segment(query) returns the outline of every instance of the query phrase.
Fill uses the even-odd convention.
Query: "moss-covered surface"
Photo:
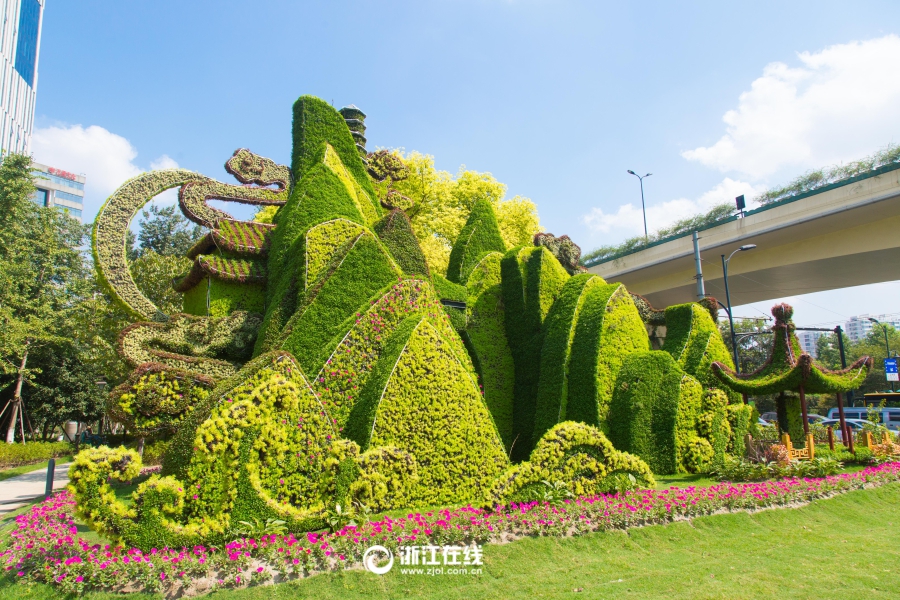
[[[697,303],[687,303],[668,307],[665,312],[666,338],[662,349],[670,353],[684,371],[693,376],[706,387],[722,386],[712,370],[712,363],[717,361],[730,369],[734,369],[734,364],[730,353],[722,338],[717,325],[706,308]],[[739,401],[739,396],[732,395],[731,402]]]
[[[429,278],[431,274],[424,255],[417,239],[414,234],[408,217],[402,210],[394,209],[374,224],[373,229],[398,264],[406,275]]]

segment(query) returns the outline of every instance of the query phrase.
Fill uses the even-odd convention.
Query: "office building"
[[[73,217],[81,221],[82,217],[85,177],[59,169],[36,163],[32,163],[33,172],[35,176],[34,182],[37,189],[32,199],[38,205],[47,207],[54,206],[69,213]]]
[[[45,0],[0,0],[0,9],[2,16],[0,23],[0,152],[29,153],[33,128],[38,70],[38,60],[43,12]]]
[[[796,333],[801,347],[803,351],[809,354],[814,358],[817,358],[817,342],[819,338],[829,332],[811,331],[797,331]]]
[[[864,314],[851,317],[845,324],[845,331],[850,340],[855,343],[866,337],[872,329],[875,324],[868,319],[873,318],[884,324],[892,325],[896,329],[900,330],[900,314],[888,314],[876,315]]]

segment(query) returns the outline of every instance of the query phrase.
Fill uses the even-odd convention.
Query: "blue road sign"
[[[898,358],[885,358],[884,362],[886,377],[886,381],[900,381],[900,371],[898,371]]]

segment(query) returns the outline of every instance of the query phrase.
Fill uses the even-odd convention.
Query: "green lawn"
[[[1,481],[23,474],[42,469],[46,470],[49,461],[45,461],[43,462],[11,468],[0,471],[0,481]],[[57,465],[73,461],[73,456],[63,456],[55,459]]]
[[[896,598],[900,589],[900,544],[895,530],[900,524],[900,483],[876,489],[853,492],[796,509],[783,509],[705,517],[686,522],[564,539],[532,538],[485,548],[484,574],[480,576],[446,576],[402,575],[397,564],[387,576],[379,577],[360,570],[328,574],[286,584],[217,592],[207,597],[211,600],[250,600],[304,598],[352,600],[358,598],[432,598],[441,600],[489,598],[648,598],[685,599],[728,598]],[[16,584],[0,582],[0,598],[23,600],[57,597],[49,586]],[[117,597],[109,594],[88,594],[91,600]]]

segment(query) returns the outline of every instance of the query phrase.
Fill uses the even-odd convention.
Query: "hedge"
[[[733,432],[729,418],[728,404],[729,398],[724,391],[717,389],[703,391],[700,412],[696,419],[698,434],[707,440],[711,450],[711,454],[708,460],[699,460],[689,461],[687,465],[688,469],[693,472],[708,472],[711,467],[723,464],[733,436]],[[746,406],[742,404],[736,406]]]
[[[722,338],[717,325],[706,308],[697,303],[687,303],[668,307],[665,311],[666,337],[662,350],[669,352],[679,364],[683,370],[697,379],[706,387],[714,387],[722,385],[712,371],[712,363],[717,361],[733,370],[734,364],[730,353]],[[731,402],[740,401],[736,394],[732,394]]]
[[[213,385],[213,380],[188,371],[174,369],[158,363],[146,363],[130,374],[128,380],[114,389],[107,399],[107,415],[116,422],[123,423],[129,432],[142,437],[173,433],[195,406],[206,400]]]
[[[160,363],[176,369],[184,369],[216,379],[232,376],[250,357],[261,319],[260,314],[237,311],[226,317],[206,318],[183,314],[173,315],[167,323],[138,322],[127,327],[119,333],[117,348],[120,355],[130,364],[135,367],[145,363]]]
[[[282,355],[273,357],[248,380],[223,397],[196,432],[193,452],[183,481],[170,477],[153,476],[138,487],[131,507],[117,501],[108,486],[107,479],[131,480],[140,469],[140,458],[132,451],[102,447],[81,452],[70,470],[71,487],[79,499],[79,514],[102,534],[140,548],[189,546],[227,541],[232,523],[255,518],[281,518],[296,532],[322,527],[321,512],[328,503],[321,496],[321,481],[329,477],[324,473],[327,451],[337,437],[332,424],[295,362]]]
[[[548,314],[544,328],[544,337],[540,360],[540,372],[533,438],[534,444],[552,427],[558,423],[566,420],[567,408],[570,352],[576,324],[588,290],[595,286],[606,284],[601,277],[589,274],[578,274],[567,281]]]
[[[340,218],[324,222],[309,229],[305,235],[305,270],[304,280],[307,288],[315,282],[326,272],[326,268],[337,254],[347,249],[348,245],[367,232],[366,228],[346,219]]]
[[[434,290],[427,282],[414,279],[406,279],[394,283],[379,292],[366,309],[355,312],[341,328],[348,331],[338,340],[332,340],[328,347],[334,345],[334,349],[314,378],[313,387],[336,422],[339,431],[345,427],[348,417],[375,365],[384,353],[388,339],[404,319],[411,316],[427,316],[452,348],[454,353],[471,373],[472,368],[464,347],[441,309]]]
[[[645,327],[630,295],[622,284],[593,285],[586,291],[571,342],[565,419],[598,426],[605,431],[609,404],[612,397],[617,375],[623,363],[630,354],[650,350],[650,342]]]
[[[803,423],[801,403],[799,397],[785,394],[780,394],[776,399],[776,409],[778,426],[781,433],[789,433],[793,445],[798,448],[804,448],[806,444],[805,433]]]
[[[702,400],[702,389],[699,383],[681,370],[670,354],[662,351],[649,351],[632,354],[625,359],[617,379],[608,417],[609,438],[617,449],[632,453],[643,459],[655,474],[669,474],[687,471],[688,453],[691,449],[701,460],[706,454],[696,432],[696,422]]]
[[[325,157],[325,145],[330,144],[354,181],[371,199],[375,198],[374,190],[366,172],[365,167],[348,126],[341,114],[326,102],[313,96],[302,96],[293,104],[293,127],[292,170],[295,183],[307,176],[316,165],[323,162]]]
[[[372,234],[366,233],[356,238],[350,247],[334,256],[320,278],[306,292],[294,314],[284,327],[278,347],[297,357],[305,373],[313,374],[319,370],[332,349],[328,342],[334,337],[345,333],[344,322],[371,299],[378,291],[397,279],[400,273]]]
[[[70,455],[75,447],[68,442],[27,442],[12,444],[0,444],[0,468],[6,469],[49,460],[48,459]]]
[[[476,364],[486,403],[506,448],[510,449],[513,433],[513,411],[515,372],[512,354],[506,337],[501,280],[501,262],[503,255],[499,253],[489,253],[470,272],[467,284],[467,309],[468,321],[464,335]]]
[[[751,432],[751,424],[755,423],[759,415],[755,413],[754,406],[747,404],[739,403],[727,405],[726,414],[731,430],[731,437],[728,448],[728,452],[739,457],[743,457],[746,451],[746,447],[744,441],[746,435]]]
[[[432,273],[432,279],[435,288],[441,300],[447,300],[455,302],[464,303],[468,301],[468,294],[466,286],[451,282],[444,277],[437,273]],[[447,314],[455,328],[461,332],[465,330],[467,326],[467,310],[462,308],[443,304],[443,311]]]
[[[533,446],[533,433],[540,368],[540,356],[543,339],[542,327],[545,318],[565,283],[570,277],[557,260],[545,247],[517,247],[507,252],[501,262],[501,284],[503,295],[505,328],[515,367],[512,460],[526,460]]]
[[[374,224],[373,229],[406,275],[430,278],[431,274],[424,255],[418,241],[413,232],[408,216],[402,210],[394,209]]]
[[[474,379],[426,317],[415,316],[409,318],[394,332],[365,387],[348,421],[347,434],[365,450],[381,446],[392,446],[407,452],[416,459],[419,480],[409,494],[411,503],[415,506],[479,500],[508,463],[503,445]]]
[[[567,491],[576,496],[589,495],[618,491],[617,486],[626,481],[629,474],[634,478],[633,486],[650,487],[656,485],[653,475],[647,464],[639,458],[628,453],[617,451],[607,438],[596,428],[579,423],[563,422],[554,426],[538,442],[528,461],[509,468],[495,480],[486,498],[485,504],[492,507],[514,502],[522,503],[542,499],[548,485],[562,483]]]
[[[479,199],[474,204],[467,221],[456,240],[450,253],[447,274],[447,279],[455,283],[466,284],[471,271],[486,254],[493,252],[505,253],[507,249],[503,239],[491,203],[484,199]]]

